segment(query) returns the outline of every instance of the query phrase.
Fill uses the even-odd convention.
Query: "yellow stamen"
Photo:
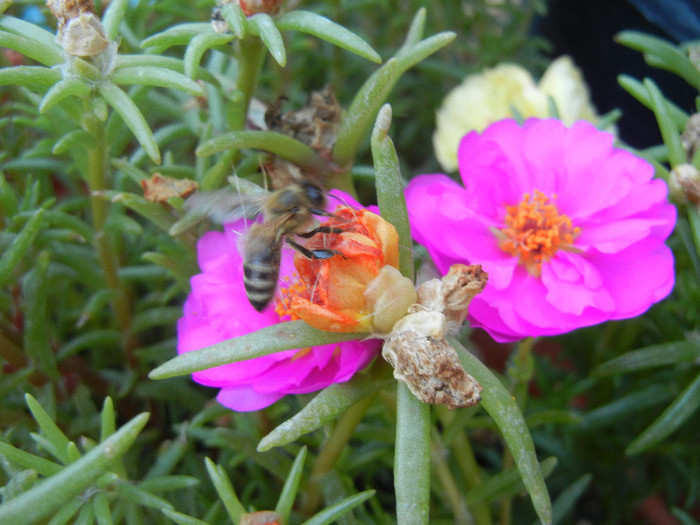
[[[275,300],[275,311],[279,316],[281,318],[289,314],[291,320],[297,320],[300,318],[290,311],[292,296],[297,295],[306,295],[307,285],[300,280],[295,272],[288,287],[282,288],[279,289],[279,295]]]
[[[531,275],[540,276],[542,263],[550,260],[559,250],[570,251],[578,251],[571,245],[580,232],[580,228],[573,227],[570,217],[560,214],[555,204],[549,203],[550,199],[539,190],[535,190],[534,195],[525,194],[521,202],[515,206],[508,206],[506,210],[505,227],[494,232],[499,239],[499,247],[506,252],[519,258],[519,263],[524,265]]]

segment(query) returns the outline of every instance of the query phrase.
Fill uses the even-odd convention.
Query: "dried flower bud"
[[[433,279],[421,285],[417,291],[418,303],[431,310],[444,313],[448,321],[459,326],[464,320],[467,314],[468,307],[473,297],[482,291],[488,280],[488,274],[482,269],[481,265],[471,265],[455,264],[450,267],[448,274],[441,279]]]
[[[68,55],[83,57],[90,57],[98,55],[107,49],[110,43],[107,37],[103,26],[96,13],[93,0],[48,0],[47,5],[58,20],[58,25],[56,39]]]
[[[198,185],[195,181],[188,179],[179,179],[162,175],[157,172],[150,178],[140,182],[144,191],[144,197],[151,202],[162,203],[166,203],[170,198],[175,197],[186,198],[197,190]]]
[[[475,405],[480,399],[481,385],[463,369],[456,352],[444,338],[445,328],[445,317],[442,313],[427,311],[418,305],[413,306],[414,311],[397,322],[383,346],[382,355],[394,368],[394,377],[407,385],[409,389],[417,398],[426,403],[445,405],[450,409]]]
[[[238,525],[281,525],[283,518],[279,513],[272,511],[259,511],[255,512],[242,514]]]
[[[297,111],[282,113],[282,104],[285,98],[279,98],[269,106],[264,118],[268,129],[291,136],[302,142],[318,152],[320,156],[327,160],[331,160],[331,152],[337,137],[337,133],[341,117],[341,109],[331,87],[327,85],[320,91],[312,92],[305,107]]]
[[[408,308],[408,314],[395,323],[384,344],[382,355],[394,368],[394,377],[404,382],[417,398],[427,403],[442,404],[451,409],[472,406],[480,400],[481,385],[463,369],[456,352],[445,338],[449,326],[451,331],[457,331],[466,316],[468,306],[474,296],[482,290],[489,276],[479,265],[469,266],[458,264],[451,267],[447,275],[440,280],[434,278],[420,286],[417,292],[417,303]]]
[[[681,142],[685,150],[688,160],[692,160],[692,159],[700,147],[700,113],[696,113],[691,115],[687,122],[684,130],[681,136]]]
[[[239,5],[246,16],[250,16],[259,13],[265,13],[271,15],[277,14],[285,0],[223,0],[220,5],[228,3],[234,3]]]
[[[700,172],[693,164],[680,164],[674,168],[670,173],[669,182],[669,190],[672,196],[677,200],[689,203],[700,210]]]
[[[372,327],[373,333],[389,333],[397,321],[405,316],[408,308],[417,301],[416,291],[411,280],[403,276],[397,268],[388,265],[381,268],[378,275],[368,285],[364,292],[365,302],[369,311],[373,312]]]

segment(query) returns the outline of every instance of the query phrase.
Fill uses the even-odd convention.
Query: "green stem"
[[[519,342],[513,356],[508,370],[508,374],[513,381],[512,388],[516,402],[520,410],[523,411],[527,402],[529,384],[534,372],[534,366],[532,352],[535,340],[534,338],[530,337]],[[505,497],[501,500],[500,509],[500,525],[509,525],[511,521],[512,501],[512,497]],[[514,467],[514,459],[509,449],[505,448],[503,452],[503,471]]]
[[[109,203],[101,197],[95,195],[95,192],[108,189],[109,159],[104,123],[90,115],[85,121],[85,128],[96,138],[97,146],[88,152],[88,182],[90,193],[90,201],[93,223],[95,244],[101,269],[108,288],[115,292],[113,305],[118,324],[123,334],[127,356],[130,360],[131,322],[131,313],[126,294],[118,274],[118,258],[115,252],[113,243],[105,230],[105,226],[109,211]]]
[[[429,520],[430,470],[430,406],[417,399],[404,383],[398,383],[397,413],[397,429],[394,471],[394,480],[397,510],[397,523],[404,525],[427,525]]]
[[[471,444],[465,431],[461,430],[454,437],[450,445],[452,455],[461,474],[465,482],[467,490],[470,490],[481,485],[482,481],[480,472],[480,468],[476,461]],[[472,504],[470,510],[476,525],[492,525],[492,519],[490,509],[488,504],[481,502]],[[455,412],[448,411],[445,407],[437,407],[437,413],[444,427],[448,426],[455,416]]]
[[[474,519],[467,506],[462,492],[458,486],[450,469],[447,459],[449,452],[444,445],[437,430],[433,430],[433,442],[432,447],[433,465],[438,479],[442,488],[442,493],[452,510],[453,518],[455,525],[471,525],[475,523]]]
[[[240,41],[237,55],[239,66],[237,81],[237,88],[241,94],[241,102],[243,111],[239,113],[243,120],[236,127],[232,126],[232,130],[241,129],[245,129],[245,119],[248,112],[249,104],[256,87],[265,57],[265,47],[262,41],[257,37],[247,37]]]
[[[352,436],[357,426],[363,418],[375,396],[371,395],[365,398],[348,408],[338,421],[333,430],[324,443],[320,451],[310,474],[306,496],[303,506],[303,514],[312,515],[318,508],[321,502],[321,490],[320,477],[331,470]]]

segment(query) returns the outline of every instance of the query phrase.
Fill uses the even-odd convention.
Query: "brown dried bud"
[[[418,304],[410,308],[414,311],[397,322],[383,346],[382,355],[394,368],[394,377],[398,380],[403,381],[417,398],[426,403],[446,405],[449,409],[472,406],[479,402],[481,387],[477,381],[463,369],[456,352],[444,338],[445,328],[445,317],[442,313],[423,310]]]
[[[686,202],[697,207],[700,211],[700,172],[693,164],[680,164],[671,170],[669,180],[669,190],[674,199],[685,203]]]
[[[469,305],[474,296],[482,291],[488,280],[488,274],[482,269],[481,265],[471,265],[455,264],[450,267],[448,274],[441,279],[432,279],[422,284],[417,291],[419,304],[430,310],[444,313],[449,323],[458,328],[466,317]]]
[[[330,86],[326,86],[322,91],[312,92],[305,107],[297,111],[282,112],[283,97],[278,99],[269,105],[265,115],[265,119],[268,129],[282,133],[293,137],[317,151],[322,158],[330,161],[332,149],[337,137],[337,133],[341,117],[341,108]]]
[[[282,525],[282,517],[279,513],[272,511],[258,511],[256,512],[242,514],[238,525]]]
[[[151,178],[140,181],[144,192],[144,197],[151,202],[162,203],[166,203],[170,198],[175,197],[186,198],[197,190],[198,186],[197,182],[189,179],[178,179],[171,177],[162,175],[156,172]]]
[[[224,0],[220,4],[233,3],[239,5],[246,16],[250,16],[259,13],[265,13],[271,15],[277,14],[285,0]]]
[[[691,115],[686,124],[683,132],[681,136],[681,142],[685,150],[688,160],[691,160],[700,148],[700,113],[696,113]]]

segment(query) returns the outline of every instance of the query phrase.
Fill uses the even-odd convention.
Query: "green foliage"
[[[466,333],[453,343],[466,367],[485,387],[480,406],[449,412],[420,404],[379,359],[361,375],[312,395],[288,396],[262,412],[233,414],[212,401],[212,391],[181,376],[210,367],[289,349],[356,339],[367,334],[329,334],[294,321],[176,357],[176,325],[191,277],[197,270],[195,243],[204,226],[182,220],[181,196],[155,203],[144,198],[142,184],[155,173],[197,181],[203,190],[221,187],[231,173],[255,179],[268,154],[278,155],[314,174],[333,173],[328,182],[337,187],[356,188],[364,203],[379,202],[383,215],[399,228],[403,248],[411,246],[401,179],[438,169],[429,148],[435,109],[446,92],[470,72],[507,60],[542,69],[545,43],[529,34],[539,2],[446,2],[438,5],[416,0],[302,2],[298,10],[246,17],[236,2],[222,5],[219,33],[210,24],[212,2],[113,0],[101,15],[106,37],[116,45],[93,57],[68,56],[55,37],[55,21],[41,2],[0,1],[0,361],[0,411],[1,523],[237,524],[245,513],[274,509],[285,524],[418,523],[565,523],[585,519],[599,523],[631,522],[637,501],[660,494],[680,523],[698,523],[692,509],[700,497],[698,334],[700,330],[700,214],[690,203],[679,201],[679,223],[671,244],[677,259],[675,294],[640,318],[587,329],[550,341],[526,342],[516,348],[506,369],[485,366],[470,351]],[[337,141],[327,157],[286,134],[249,127],[264,118],[256,103],[269,104],[283,94],[295,108],[326,83],[332,83],[343,112]],[[700,164],[700,155],[689,156],[681,135],[689,119],[688,109],[675,106],[651,80],[620,76],[620,84],[657,118],[664,144],[646,152],[661,178],[670,179],[677,165]],[[623,31],[617,41],[643,53],[649,64],[667,70],[700,90],[700,72],[689,48],[637,33]],[[22,20],[25,6],[42,8],[48,27]],[[420,252],[401,250],[401,272],[410,276]],[[487,360],[494,348],[485,346],[478,355]]]

